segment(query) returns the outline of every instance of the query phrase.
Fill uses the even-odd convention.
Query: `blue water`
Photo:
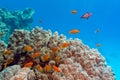
[[[116,76],[116,80],[120,80],[120,37],[120,0],[0,0],[0,8],[6,7],[8,10],[23,10],[27,7],[32,8],[35,10],[34,19],[34,21],[32,25],[33,27],[38,25],[44,27],[42,28],[47,30],[50,29],[54,32],[54,31],[58,31],[60,33],[58,34],[63,34],[67,36],[67,38],[80,38],[83,42],[85,44],[89,45],[91,49],[92,48],[96,48],[95,44],[100,43],[102,44],[102,46],[98,48],[102,55],[106,58],[107,62],[108,65],[112,66],[113,71],[114,71]],[[84,19],[80,19],[81,15],[82,15],[86,12],[91,12],[92,14],[92,15],[88,20]],[[80,33],[75,35],[69,34],[68,32],[72,29],[79,29],[80,31]],[[78,11],[78,13],[76,14],[71,14],[71,10],[73,10],[74,9]],[[99,28],[100,30],[101,31],[97,34],[94,33],[95,30]],[[40,19],[42,19],[42,23],[39,22]]]

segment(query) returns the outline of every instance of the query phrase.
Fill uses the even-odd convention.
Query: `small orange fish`
[[[52,52],[53,54],[58,52],[59,48],[58,47],[54,47],[52,50]]]
[[[50,72],[52,69],[53,68],[49,65],[46,65],[44,68],[45,73],[46,72]]]
[[[75,34],[80,32],[80,30],[76,29],[72,30],[70,30],[69,33],[71,34]]]
[[[95,45],[98,47],[100,47],[102,45],[99,43]]]
[[[36,52],[30,57],[35,58],[39,56],[40,56],[41,53],[40,52]]]
[[[12,54],[12,51],[7,49],[4,53],[5,55],[9,55]]]
[[[72,13],[73,14],[77,14],[77,10],[72,10],[71,14]]]
[[[38,71],[42,72],[43,70],[43,69],[40,65],[36,65],[35,67]]]
[[[23,66],[26,67],[30,67],[34,64],[33,63],[32,61],[27,63]]]
[[[54,70],[54,71],[59,72],[60,72],[60,69],[54,65],[52,66]]]
[[[8,64],[11,64],[9,63],[13,62],[14,58],[10,58],[8,59],[7,60],[5,64],[4,62],[4,68],[6,68]]]
[[[88,12],[86,13],[85,14],[80,17],[82,18],[87,19],[93,14],[89,12]]]
[[[60,48],[63,48],[61,49],[69,47],[71,45],[67,42],[63,43],[60,45]]]
[[[28,51],[32,51],[33,49],[30,45],[26,45],[23,49],[23,50]]]
[[[41,59],[43,62],[48,61],[50,59],[50,55],[48,54],[46,54],[42,56]]]
[[[57,64],[60,59],[60,56],[56,55],[58,56],[55,56],[54,60]]]

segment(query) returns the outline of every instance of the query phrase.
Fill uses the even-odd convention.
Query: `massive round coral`
[[[98,49],[91,49],[86,45],[83,44],[81,40],[77,39],[73,40],[74,39],[65,39],[67,38],[63,35],[58,35],[58,33],[56,32],[52,34],[53,33],[49,30],[47,31],[42,29],[42,28],[37,27],[32,30],[33,31],[19,30],[15,30],[11,36],[10,35],[10,40],[7,46],[4,50],[2,47],[3,50],[1,54],[2,58],[3,56],[2,61],[0,67],[1,70],[0,75],[3,75],[4,70],[8,69],[10,66],[19,65],[22,69],[15,73],[13,74],[16,74],[12,76],[10,80],[14,80],[16,77],[16,75],[18,79],[18,76],[22,76],[22,74],[31,75],[33,76],[28,79],[29,80],[74,80],[115,80],[114,74],[112,71],[110,66],[107,66],[106,62],[104,58],[97,50]],[[21,70],[26,70],[27,72],[22,73]],[[9,52],[7,53],[6,54],[6,49]],[[29,72],[32,72],[32,74],[29,74]],[[26,78],[22,80],[24,80],[27,78],[25,77]],[[2,44],[0,45],[1,47],[2,45]],[[20,74],[20,75],[17,74],[21,73]],[[32,71],[29,70],[31,69]]]

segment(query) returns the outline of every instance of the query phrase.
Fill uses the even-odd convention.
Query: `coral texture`
[[[113,71],[112,71],[110,66],[107,65],[105,59],[97,50],[98,49],[91,49],[86,45],[83,44],[81,40],[77,39],[69,39],[67,40],[65,36],[61,34],[62,35],[58,35],[58,32],[52,33],[49,29],[48,31],[41,29],[43,28],[36,27],[31,31],[21,30],[16,29],[10,37],[10,41],[9,42],[3,53],[0,54],[5,57],[1,60],[4,60],[0,63],[3,64],[0,66],[3,66],[1,70],[2,70],[10,66],[16,65],[17,64],[21,66],[22,68],[21,70],[16,73],[17,74],[12,77],[14,78],[18,78],[19,76],[17,75],[21,75],[21,79],[22,77],[26,78],[24,80],[34,80],[115,80],[115,77]],[[26,77],[29,76],[32,75],[32,77],[30,78]],[[29,72],[32,72],[30,75]],[[30,70],[31,68],[32,70],[32,71]],[[23,73],[21,72],[22,70],[23,72]],[[18,80],[20,79],[15,79]]]
[[[22,68],[18,65],[14,65],[14,66],[9,67],[4,70],[1,72],[0,73],[0,80],[10,80],[11,77],[14,76],[15,73],[20,69]]]
[[[29,69],[31,68],[21,68],[23,69],[19,69],[17,73],[16,72],[14,76],[9,79],[11,80],[34,80],[35,75],[33,71],[31,70]]]
[[[25,10],[21,11],[9,11],[5,8],[1,8],[3,9],[0,9],[0,38],[7,43],[7,42],[9,39],[10,34],[15,30],[13,29],[28,29],[29,31],[30,26],[33,21],[33,18],[32,17],[34,13],[33,9],[27,8]]]
[[[0,69],[1,71],[3,67],[2,67],[4,59],[3,54],[4,56],[4,52],[6,48],[6,47],[5,43],[1,41],[0,44]]]

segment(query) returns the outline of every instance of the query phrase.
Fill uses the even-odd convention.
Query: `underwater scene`
[[[120,22],[120,1],[116,0],[58,0],[4,0],[0,0],[0,80],[120,80]]]

